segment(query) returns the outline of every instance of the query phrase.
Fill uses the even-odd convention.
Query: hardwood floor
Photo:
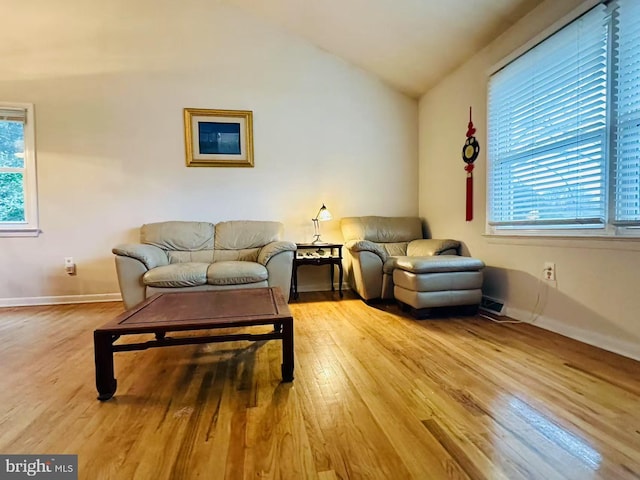
[[[120,303],[112,303],[0,309],[0,454],[78,453],[81,479],[365,479],[640,479],[640,363],[525,324],[497,324],[481,317],[450,317],[416,321],[393,305],[371,306],[348,296],[341,300],[329,293],[300,293],[300,301],[290,304],[295,320],[296,379],[290,384],[280,383],[281,350],[279,342],[243,342],[187,346],[118,353],[114,358],[118,389],[114,398],[103,403],[95,399],[92,331],[124,310]]]

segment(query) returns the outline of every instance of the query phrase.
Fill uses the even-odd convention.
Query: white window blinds
[[[614,47],[618,52],[617,65],[617,75],[614,92],[617,118],[614,136],[614,156],[616,160],[613,166],[613,222],[617,225],[640,225],[640,26],[640,0],[620,0],[618,10],[614,14]]]
[[[606,172],[605,155],[607,148],[607,52],[608,30],[605,6],[599,5],[539,44],[492,76],[489,83],[488,144],[489,167],[488,188],[488,223],[498,228],[602,227],[606,216]]]
[[[17,108],[4,108],[0,107],[0,121],[13,121],[25,123],[26,121],[26,110]]]

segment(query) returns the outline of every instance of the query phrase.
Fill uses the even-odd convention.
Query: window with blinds
[[[33,109],[32,105],[0,103],[0,236],[37,235],[37,203],[33,117]]]
[[[617,55],[617,77],[614,82],[614,92],[613,97],[616,101],[614,141],[613,146],[613,187],[612,210],[613,224],[640,226],[640,2],[636,0],[620,0],[620,12],[616,12],[613,45]]]
[[[640,3],[635,0],[620,0],[596,6],[513,61],[491,76],[488,91],[488,233],[536,231],[605,235],[622,233],[621,229],[640,225]]]

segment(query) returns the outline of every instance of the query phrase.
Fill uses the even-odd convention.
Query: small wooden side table
[[[325,265],[331,265],[330,270],[331,290],[335,292],[334,283],[334,266],[338,266],[339,276],[339,293],[342,298],[343,269],[342,260],[342,244],[332,243],[296,243],[297,251],[293,263],[292,280],[291,287],[292,291],[291,294],[292,298],[297,299],[298,295],[297,268],[302,265],[310,265],[314,266]]]

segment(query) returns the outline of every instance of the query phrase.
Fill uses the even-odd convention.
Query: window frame
[[[612,197],[612,171],[615,167],[615,163],[609,155],[613,148],[613,138],[612,131],[614,119],[608,110],[606,123],[605,158],[605,174],[606,202],[607,218],[602,228],[566,227],[538,227],[534,226],[520,227],[516,225],[508,226],[498,226],[490,224],[491,215],[490,190],[490,165],[491,159],[487,154],[487,166],[486,189],[487,193],[485,231],[485,236],[508,237],[525,237],[576,238],[636,239],[640,238],[640,226],[615,225],[611,210],[615,208]],[[486,74],[490,77],[511,63],[567,26],[598,5],[609,3],[603,0],[587,0],[565,16],[491,67]],[[611,83],[611,75],[607,80],[607,100],[609,110],[613,102],[608,101],[612,98]],[[490,110],[489,106],[488,85],[487,86],[487,125],[489,125]],[[612,67],[610,56],[608,67]]]
[[[38,236],[40,232],[38,214],[37,167],[36,156],[35,125],[34,104],[30,103],[4,102],[0,102],[0,109],[19,109],[24,110],[25,114],[24,131],[24,155],[23,180],[25,211],[25,222],[0,222],[0,237],[15,237]],[[0,171],[5,171],[4,167],[0,167]]]

